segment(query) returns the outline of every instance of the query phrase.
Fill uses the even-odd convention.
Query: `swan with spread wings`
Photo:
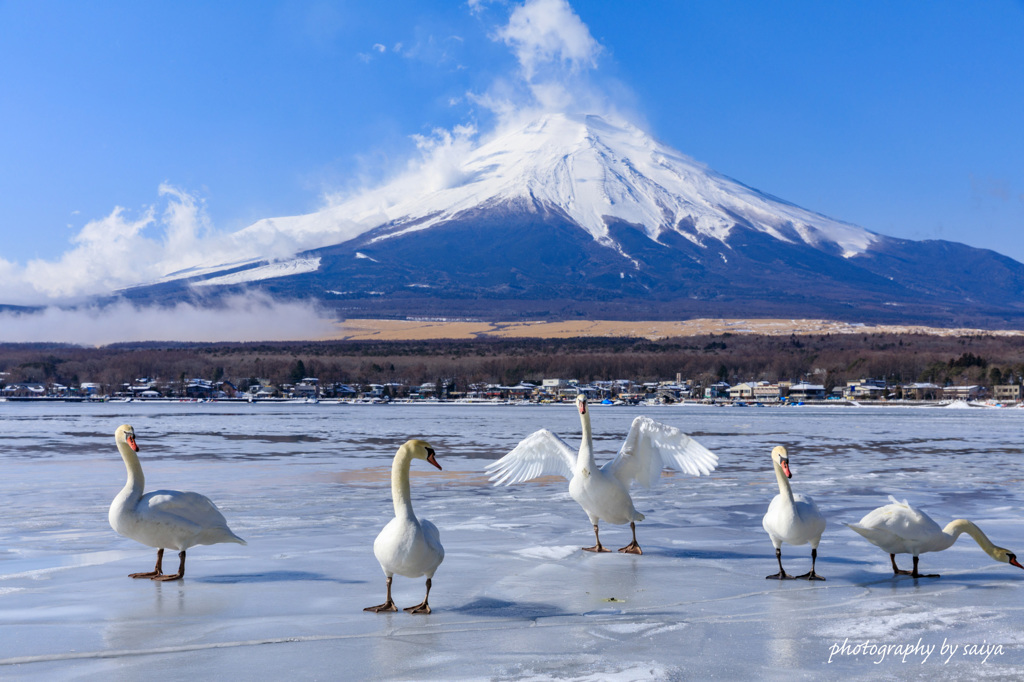
[[[559,475],[569,480],[569,492],[587,514],[593,526],[596,544],[583,550],[597,552],[611,551],[602,546],[598,532],[598,521],[619,525],[629,523],[633,534],[632,542],[618,551],[626,553],[643,554],[637,541],[635,523],[644,519],[644,515],[635,509],[628,489],[634,481],[647,488],[655,484],[666,466],[696,476],[707,475],[717,467],[718,456],[678,429],[643,416],[636,417],[627,437],[615,458],[598,469],[594,459],[591,424],[586,396],[580,393],[575,400],[582,422],[582,442],[577,453],[559,437],[547,429],[541,429],[526,437],[508,454],[487,466],[491,481],[496,485],[509,485],[548,475]]]

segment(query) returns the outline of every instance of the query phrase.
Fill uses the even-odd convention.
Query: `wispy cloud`
[[[540,71],[554,65],[566,67],[572,72],[596,67],[602,47],[592,36],[588,28],[565,0],[529,0],[513,11],[507,25],[497,31],[496,37],[512,47],[522,69],[525,81],[532,82]]]

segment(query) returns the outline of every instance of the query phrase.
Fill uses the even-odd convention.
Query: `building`
[[[1011,384],[1007,385],[997,385],[993,387],[993,396],[996,401],[1003,402],[1021,402],[1024,397],[1024,386],[1017,384]]]
[[[947,386],[942,389],[942,399],[963,400],[977,400],[985,397],[987,391],[984,387],[976,385],[966,385],[962,386]]]
[[[942,388],[930,382],[915,383],[904,385],[902,391],[904,399],[921,400],[937,400],[942,393]]]
[[[733,400],[749,400],[753,399],[755,385],[751,383],[741,383],[728,388],[728,397]]]
[[[788,390],[791,385],[787,382],[781,382],[773,384],[766,382],[759,382],[754,388],[753,394],[756,401],[765,402],[776,402],[788,395]]]
[[[719,382],[706,387],[704,388],[704,399],[709,400],[715,400],[729,397],[730,384],[723,382]]]
[[[821,400],[825,399],[825,389],[823,385],[819,385],[806,383],[798,383],[790,387],[788,398],[791,401],[814,400]]]
[[[857,400],[872,399],[879,399],[885,397],[887,389],[886,381],[879,379],[862,379],[855,381],[848,381],[844,393],[844,397]]]

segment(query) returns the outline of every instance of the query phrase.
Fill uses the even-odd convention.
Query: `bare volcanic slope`
[[[314,214],[263,220],[234,235],[240,241],[279,254],[282,243],[292,245],[289,258],[258,257],[231,265],[215,265],[170,275],[160,282],[122,292],[131,299],[165,302],[206,299],[257,289],[285,299],[318,299],[347,317],[414,316],[473,317],[510,320],[527,318],[676,319],[695,317],[797,317],[946,326],[1021,327],[1024,322],[1024,265],[1000,254],[951,242],[898,240],[797,207],[721,175],[657,141],[630,124],[592,116],[550,115],[486,141],[450,166],[425,165],[384,186]]]

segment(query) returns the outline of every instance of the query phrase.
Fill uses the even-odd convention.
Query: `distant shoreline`
[[[592,338],[641,338],[651,340],[719,334],[780,336],[789,335],[860,334],[920,334],[951,337],[982,336],[1024,337],[1024,330],[989,330],[973,328],[947,328],[912,325],[874,325],[814,319],[785,319],[713,318],[678,321],[627,321],[605,320],[545,321],[508,321],[498,322],[464,319],[417,318],[401,320],[352,318],[336,323],[336,331],[317,340],[323,341],[413,341],[534,338],[547,339]]]
[[[174,404],[206,405],[213,404],[232,405],[251,404],[305,406],[311,405],[368,407],[373,406],[429,406],[436,407],[451,406],[520,407],[524,406],[555,407],[569,405],[569,401],[506,401],[481,399],[431,400],[414,400],[400,399],[388,401],[329,399],[261,398],[250,400],[246,398],[191,399],[149,398],[32,397],[16,396],[0,398],[0,404],[13,403],[140,404],[159,405]],[[1024,403],[998,404],[987,402],[956,400],[938,400],[928,401],[900,400],[878,401],[834,400],[806,400],[798,403],[774,402],[683,400],[672,403],[657,403],[647,402],[610,405],[593,402],[592,407],[611,408],[627,407],[662,408],[668,409],[681,407],[734,408],[791,408],[810,407],[877,408],[892,407],[915,408],[939,408],[960,407],[968,409],[1008,409],[1024,407]]]

